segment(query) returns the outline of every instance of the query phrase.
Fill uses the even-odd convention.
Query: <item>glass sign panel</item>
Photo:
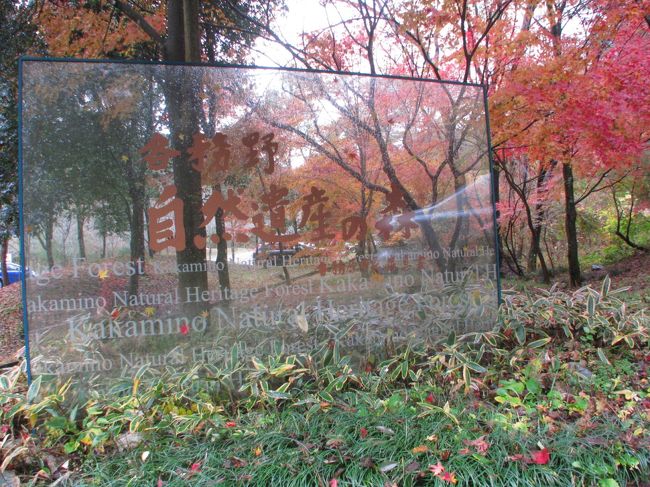
[[[25,282],[32,373],[91,380],[132,374],[142,366],[188,368],[198,363],[222,364],[235,346],[243,358],[281,352],[303,353],[336,343],[358,368],[371,369],[385,356],[405,344],[424,346],[454,331],[458,334],[492,329],[496,321],[498,297],[494,215],[483,87],[413,79],[290,70],[153,64],[26,60],[22,62],[22,222],[25,263],[34,273]]]

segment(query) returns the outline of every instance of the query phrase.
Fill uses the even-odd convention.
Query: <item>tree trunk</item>
[[[128,186],[129,197],[131,202],[131,209],[129,222],[130,232],[130,263],[136,271],[129,278],[129,293],[133,295],[137,294],[139,289],[139,277],[144,273],[145,267],[145,214],[146,186],[145,181],[146,167],[142,161],[130,161],[127,166]]]
[[[457,215],[453,233],[448,245],[449,249],[458,248],[463,248],[466,244],[469,222],[469,218],[465,215],[466,199],[465,195],[466,183],[466,178],[464,173],[454,173],[454,184],[456,207],[456,213]],[[446,264],[446,269],[453,273],[456,269],[457,260],[453,259]]]
[[[3,285],[9,285],[9,280],[7,268],[8,241],[8,238],[3,238],[1,245],[1,257],[0,255],[1,263],[0,261],[1,269],[2,281]]]
[[[84,219],[79,210],[77,210],[76,216],[77,232],[77,236],[79,251],[79,256],[82,260],[86,258],[86,253],[84,237]]]
[[[440,244],[438,237],[430,221],[426,219],[417,222],[421,229],[428,246],[433,252],[439,256],[439,257],[436,261],[439,271],[443,273],[443,274],[449,270],[449,267],[445,261],[443,248]]]
[[[144,180],[140,181],[129,182],[132,201],[132,212],[130,226],[130,263],[138,270],[129,277],[129,293],[133,295],[138,293],[140,273],[144,271],[145,252],[144,237]]]
[[[544,208],[544,199],[540,197],[540,193],[546,191],[545,186],[557,162],[553,159],[548,170],[542,165],[539,171],[536,188],[537,194],[536,202],[533,215],[534,223],[531,229],[531,246],[528,258],[528,263],[527,268],[529,272],[535,272],[537,267],[537,259],[540,258],[540,264],[543,259],[541,244],[543,230]],[[547,266],[543,264],[542,269],[544,282],[550,282],[550,275]]]
[[[107,233],[105,230],[101,232],[102,244],[101,255],[101,259],[105,259],[106,257],[106,247]]]
[[[498,252],[499,261],[500,263],[504,261],[504,255],[502,251],[503,245],[500,224],[500,212],[498,209],[500,201],[500,172],[499,167],[495,164],[492,171],[493,181],[493,191],[495,207],[497,208],[495,211],[495,223],[496,227],[494,229],[497,239],[497,248],[494,253]],[[498,269],[499,273],[502,269]]]
[[[536,238],[535,221],[533,214],[533,212],[527,199],[525,189],[516,184],[511,173],[503,166],[504,175],[509,185],[518,196],[522,203],[525,209],[527,225],[531,233],[531,251],[536,255],[539,260],[542,271],[544,282],[548,283],[550,280],[550,275],[542,252],[540,248],[540,240]]]
[[[630,230],[632,223],[632,218],[635,202],[634,191],[635,187],[633,183],[630,193],[631,200],[627,218],[627,222],[624,235],[622,231],[621,225],[622,221],[622,212],[619,206],[615,187],[612,187],[612,192],[616,215],[616,226],[615,235],[619,237],[624,242],[629,246],[637,250],[645,252],[649,252],[650,248],[645,247],[632,241],[630,237]]]
[[[576,287],[580,285],[582,281],[578,253],[577,226],[576,228],[577,214],[574,192],[574,182],[571,164],[563,163],[563,175],[565,198],[565,228],[567,241],[569,277],[571,286]]]
[[[199,127],[199,115],[198,80],[191,77],[190,73],[183,73],[183,76],[174,76],[165,87],[165,97],[168,109],[172,146],[182,154],[174,159],[173,168],[174,181],[177,191],[177,197],[183,201],[183,224],[185,232],[185,248],[176,252],[177,265],[186,267],[193,266],[202,269],[194,272],[181,272],[178,276],[178,289],[183,296],[188,288],[198,288],[199,293],[208,289],[208,278],[205,248],[199,250],[194,243],[194,236],[206,237],[205,228],[200,228],[203,218],[201,211],[202,201],[201,174],[192,168],[187,152],[192,142],[192,137]],[[166,60],[178,62],[199,62],[199,24],[197,0],[167,0],[167,31]],[[203,302],[185,304],[185,312],[191,316],[199,314],[207,308],[207,304]]]
[[[48,267],[50,270],[54,267],[53,248],[53,233],[54,221],[53,216],[49,215],[46,217],[45,232],[45,247],[47,259]]]
[[[215,221],[216,233],[219,238],[217,245],[217,255],[216,260],[217,266],[223,268],[218,273],[219,284],[222,292],[225,296],[226,290],[230,291],[230,286],[229,271],[227,259],[228,243],[224,238],[226,232],[223,208],[218,208],[215,217]],[[221,192],[221,185],[219,183],[213,187],[213,191]]]

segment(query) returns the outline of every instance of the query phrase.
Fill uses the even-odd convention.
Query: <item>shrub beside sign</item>
[[[494,217],[483,87],[412,79],[270,69],[44,60],[23,60],[22,68],[22,226],[25,263],[38,274],[26,280],[25,304],[32,373],[85,379],[133,374],[140,366],[188,368],[200,362],[222,365],[235,346],[241,358],[281,352],[292,354],[336,344],[360,367],[372,368],[388,352],[407,343],[425,345],[447,334],[486,330],[495,324],[498,295]]]

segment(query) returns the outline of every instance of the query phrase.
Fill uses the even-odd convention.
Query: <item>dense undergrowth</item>
[[[599,291],[587,287],[568,294],[554,289],[525,294],[505,293],[499,328],[487,333],[445,337],[433,350],[405,349],[373,370],[356,374],[332,342],[310,356],[278,355],[246,363],[239,360],[235,351],[223,368],[202,364],[187,374],[158,373],[142,368],[133,379],[116,384],[111,391],[82,400],[73,396],[74,389],[67,386],[49,396],[38,392],[45,385],[36,379],[28,390],[20,366],[0,377],[2,471],[10,478],[37,485],[192,485],[329,486],[492,485],[497,486],[642,485],[650,479],[650,386],[647,380],[649,319],[641,303],[625,302],[626,290],[610,291],[608,278]]]

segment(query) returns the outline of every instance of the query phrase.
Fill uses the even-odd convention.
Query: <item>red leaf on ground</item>
[[[111,313],[111,315],[110,315],[112,319],[117,319],[119,317],[120,313],[119,309],[115,308]]]
[[[469,441],[466,440],[465,443],[468,446],[474,447],[475,448],[477,453],[484,454],[486,453],[489,448],[489,443],[485,441],[485,436],[481,436],[475,440]]]
[[[368,434],[368,430],[364,427],[361,427],[360,431],[360,435],[361,439],[365,439],[366,438]]]
[[[157,487],[163,487],[164,484],[161,478],[159,476],[157,483]]]
[[[432,393],[429,393],[425,400],[428,403],[433,404],[434,402],[434,397]]]
[[[201,464],[200,462],[196,462],[191,465],[190,470],[192,472],[197,472],[200,470]]]
[[[531,459],[533,464],[543,465],[548,463],[550,459],[550,454],[548,448],[543,448],[542,450],[536,451],[531,454]]]
[[[233,428],[237,426],[236,422],[232,421],[228,421],[225,423],[225,427],[228,428]]]
[[[329,482],[329,487],[338,487],[338,483],[337,479],[331,479]]]
[[[442,474],[445,470],[444,466],[439,462],[435,465],[429,465],[428,469],[433,475],[438,476]]]
[[[189,331],[189,326],[188,328],[187,324],[183,323],[180,328],[180,333],[183,335],[187,335]]]
[[[454,484],[458,483],[454,472],[444,472],[439,478],[444,481]]]

